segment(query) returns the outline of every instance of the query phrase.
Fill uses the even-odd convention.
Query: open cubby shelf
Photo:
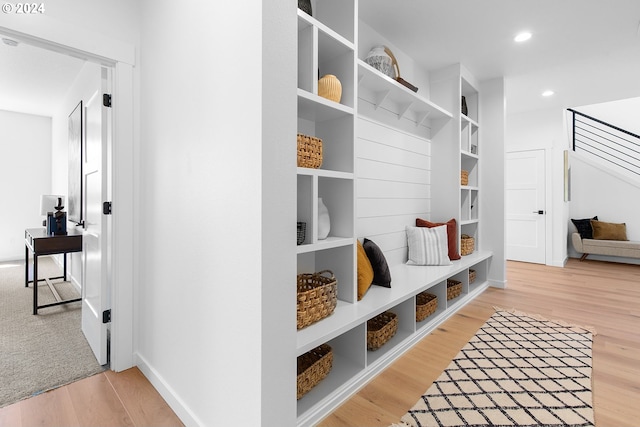
[[[297,331],[297,356],[302,354],[324,343],[329,343],[338,357],[334,360],[334,370],[310,392],[298,401],[299,424],[314,423],[326,402],[338,399],[348,389],[359,386],[363,378],[369,378],[386,367],[400,354],[431,331],[488,286],[487,277],[488,265],[492,253],[477,251],[447,266],[424,266],[396,265],[391,267],[392,288],[372,286],[361,301],[354,303],[339,300],[334,313],[318,322]],[[394,312],[398,316],[399,324],[397,333],[386,343],[376,351],[367,351],[366,324],[369,319],[387,310]],[[438,296],[438,307],[435,313],[420,322],[415,321],[415,295],[426,290]],[[461,295],[450,300],[446,300],[446,281],[450,277],[462,282],[463,289]],[[469,271],[472,267],[476,272],[476,278],[473,284],[469,284]]]

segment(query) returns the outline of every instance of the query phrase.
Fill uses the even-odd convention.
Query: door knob
[[[533,213],[541,215],[542,215],[546,212],[543,210],[539,210],[537,211],[533,211]]]

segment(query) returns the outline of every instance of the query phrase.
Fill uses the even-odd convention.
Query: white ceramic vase
[[[318,198],[318,227],[317,225],[318,233],[318,239],[322,240],[326,239],[329,234],[330,228],[330,218],[329,213],[327,208],[324,204],[322,198]]]

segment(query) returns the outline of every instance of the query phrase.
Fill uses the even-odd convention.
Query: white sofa
[[[608,240],[582,239],[578,232],[572,233],[572,242],[574,249],[579,253],[583,253],[579,261],[583,261],[590,254],[626,257],[633,258],[640,258],[640,242],[630,241]]]

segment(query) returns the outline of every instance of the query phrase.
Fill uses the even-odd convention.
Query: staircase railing
[[[578,152],[586,152],[616,166],[624,169],[635,175],[640,177],[640,136],[634,133],[572,109],[567,110],[572,113],[573,151]]]

